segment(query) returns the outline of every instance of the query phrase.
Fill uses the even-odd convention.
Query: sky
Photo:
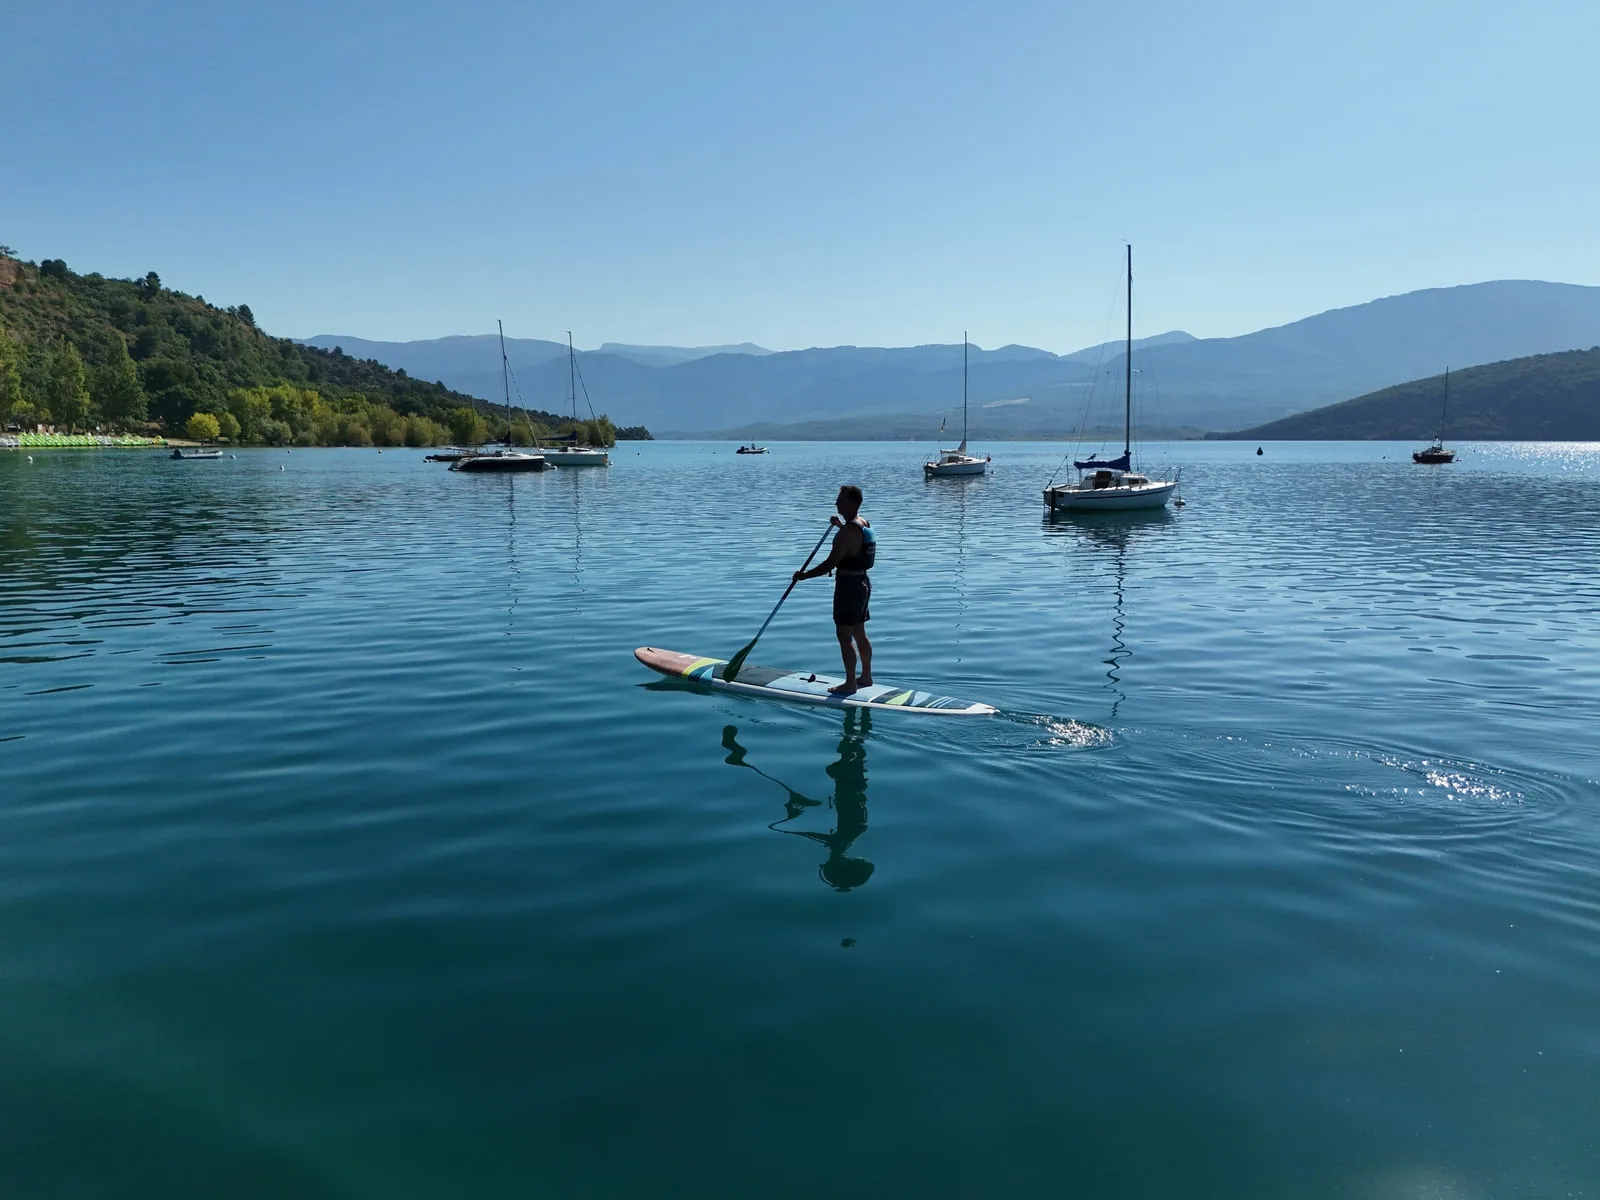
[[[1025,344],[1063,352],[1119,336],[1123,245],[1135,246],[1135,335],[1175,330],[1225,337],[1416,289],[1515,277],[1600,285],[1599,6],[1592,0],[1350,0],[1312,5],[1262,0],[1146,0],[1145,4],[888,2],[500,3],[115,3],[9,0],[0,12],[0,241],[26,259],[64,258],[74,270],[129,278],[155,269],[167,285],[227,306],[246,302],[269,333],[404,340],[505,329],[509,336],[695,346],[750,341],[778,350],[830,345]]]

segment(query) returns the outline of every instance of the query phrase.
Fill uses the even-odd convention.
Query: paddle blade
[[[728,661],[722,673],[723,680],[727,682],[733,682],[738,672],[742,667],[745,660],[756,644],[756,638],[741,649]]]

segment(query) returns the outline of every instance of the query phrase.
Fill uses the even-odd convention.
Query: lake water
[[[1600,1195],[1600,446],[1466,444],[1456,465],[1423,469],[1393,444],[1176,445],[1187,506],[1157,520],[1045,521],[1039,496],[1064,447],[998,444],[988,478],[923,481],[921,444],[789,444],[740,458],[729,444],[623,444],[610,470],[493,478],[454,474],[411,451],[255,451],[185,464],[139,452],[0,453],[0,1188],[7,1196],[971,1196],[1464,1198]],[[972,721],[791,707],[656,683],[630,653],[643,643],[727,657],[750,638],[825,525],[838,483],[859,482],[880,543],[872,626],[879,678],[998,704],[1001,715]],[[750,662],[836,671],[826,579],[797,588]]]

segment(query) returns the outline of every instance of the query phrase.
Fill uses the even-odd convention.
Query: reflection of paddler
[[[834,830],[827,832],[780,828],[820,802],[803,795],[745,761],[747,751],[736,742],[737,729],[733,726],[724,727],[722,743],[729,753],[724,762],[748,768],[777,784],[788,793],[784,817],[769,827],[815,841],[826,847],[829,855],[819,866],[819,876],[830,886],[841,892],[865,885],[876,869],[872,862],[848,853],[854,841],[867,829],[865,739],[870,736],[871,714],[865,709],[847,709],[838,749],[839,758],[825,769],[835,786],[831,802],[836,814]]]

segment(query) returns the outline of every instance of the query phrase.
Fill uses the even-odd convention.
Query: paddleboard
[[[668,677],[686,680],[729,692],[793,702],[941,715],[988,715],[998,711],[993,706],[892,685],[874,684],[845,697],[829,694],[828,689],[842,682],[842,677],[806,672],[796,672],[745,664],[732,682],[722,678],[726,660],[643,646],[635,651],[636,658],[644,665]]]

